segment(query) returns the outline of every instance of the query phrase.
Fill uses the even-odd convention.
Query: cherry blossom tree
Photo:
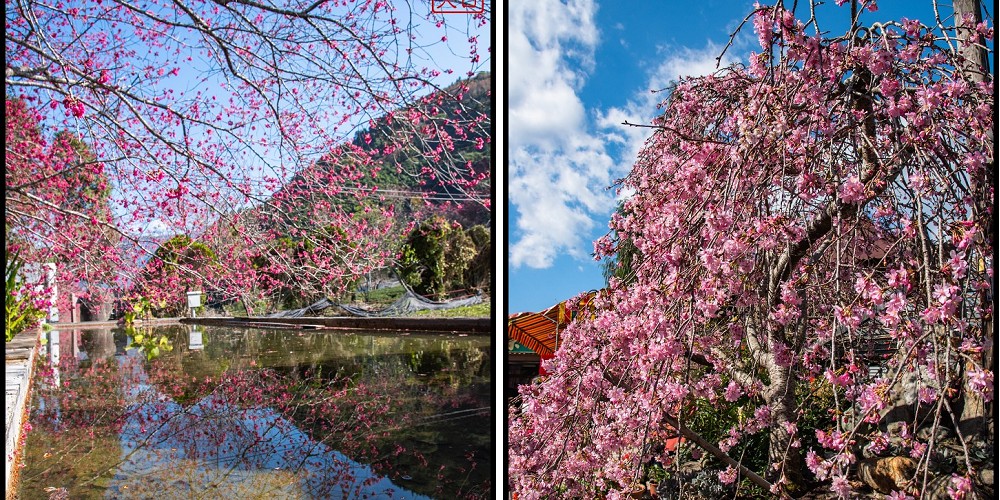
[[[61,284],[97,279],[119,289],[128,286],[161,243],[179,233],[203,242],[228,263],[210,285],[233,296],[268,295],[269,285],[252,263],[281,236],[315,247],[303,267],[313,275],[352,276],[390,260],[393,252],[380,246],[392,232],[407,229],[364,216],[373,211],[390,220],[395,213],[394,200],[381,194],[374,180],[382,170],[445,187],[436,194],[454,202],[489,206],[489,171],[462,150],[490,151],[491,119],[464,81],[489,68],[489,6],[480,14],[433,14],[429,5],[370,0],[288,1],[16,0],[6,8],[7,182],[5,190],[7,231],[34,250],[33,260],[59,262]],[[87,173],[71,191],[99,180],[109,211],[66,201],[67,172]],[[87,155],[50,152],[62,130],[91,149]],[[79,269],[113,269],[112,274],[84,276]],[[355,250],[344,252],[340,239],[351,240]],[[344,207],[343,199],[352,198],[357,205]]]
[[[177,316],[185,313],[186,303],[177,298],[185,297],[188,290],[203,290],[206,284],[212,281],[220,265],[213,251],[206,244],[191,239],[184,235],[173,236],[155,251],[154,256],[140,273],[137,292],[148,301],[154,312],[161,316]]]
[[[522,387],[520,405],[510,410],[510,483],[521,497],[623,495],[643,478],[647,464],[675,464],[678,477],[688,444],[671,451],[665,440],[678,434],[716,459],[716,484],[726,485],[744,477],[775,495],[796,495],[813,488],[847,498],[872,460],[897,456],[907,468],[885,492],[898,496],[948,491],[958,498],[989,488],[991,433],[984,419],[974,426],[959,426],[964,406],[974,400],[992,406],[993,372],[980,356],[992,349],[994,229],[993,76],[961,49],[993,50],[993,22],[977,22],[971,15],[937,19],[928,26],[916,20],[862,24],[875,2],[852,2],[850,30],[839,38],[825,35],[811,9],[759,5],[750,17],[762,49],[745,65],[728,67],[706,77],[685,79],[672,88],[642,152],[622,186],[636,192],[611,219],[612,235],[596,242],[597,257],[610,257],[623,248],[635,256],[629,282],[612,277],[610,291],[565,331],[557,355],[543,366],[550,375],[543,383]],[[726,412],[734,416],[711,442],[694,429],[700,412]],[[760,435],[766,457],[752,468],[741,458]]]
[[[65,259],[60,262],[62,274],[74,276],[79,283],[110,282],[113,278],[113,265],[101,256],[113,253],[120,240],[119,234],[111,229],[111,209],[109,203],[110,184],[102,163],[96,161],[90,147],[71,132],[62,130],[47,138],[39,125],[42,117],[22,99],[8,99],[5,107],[7,147],[5,181],[5,247],[8,254],[20,254],[25,261],[36,264],[49,259],[39,254],[41,249],[53,249],[50,255],[75,255],[74,259]],[[68,234],[74,234],[73,238],[64,238]]]

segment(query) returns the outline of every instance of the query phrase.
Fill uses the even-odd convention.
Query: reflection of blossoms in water
[[[49,444],[62,438],[65,425],[55,425],[57,419],[98,408],[103,414],[97,418],[92,413],[76,418],[77,426],[93,435],[116,437],[119,450],[107,466],[107,492],[111,496],[174,495],[182,497],[206,493],[240,497],[250,492],[282,497],[371,497],[422,498],[428,494],[449,498],[490,496],[492,468],[488,454],[467,443],[464,451],[451,442],[463,426],[475,421],[489,437],[488,379],[482,384],[471,383],[490,365],[484,350],[468,353],[459,348],[446,355],[433,355],[436,371],[423,364],[423,376],[407,366],[407,361],[375,358],[365,366],[343,369],[326,364],[292,365],[270,362],[271,368],[258,368],[244,358],[244,353],[227,349],[210,371],[192,360],[205,361],[203,350],[191,355],[180,340],[180,350],[149,362],[136,350],[113,358],[81,361],[69,356],[61,366],[66,387],[47,387],[40,395],[59,404],[41,404],[33,421],[46,422]],[[441,452],[455,455],[442,463]],[[206,351],[212,350],[212,339],[206,338]]]
[[[56,366],[42,360],[37,368],[36,407],[31,419],[38,425],[61,431],[76,429],[87,430],[89,434],[105,432],[112,433],[119,431],[125,416],[124,407],[124,397],[121,391],[118,366],[113,359],[80,360],[72,356],[61,356]]]
[[[391,492],[412,497],[387,480],[373,473],[371,469],[323,443],[313,439],[293,422],[265,404],[263,395],[275,388],[264,378],[248,372],[239,372],[218,386],[226,389],[213,392],[187,408],[159,395],[153,385],[138,393],[137,410],[131,416],[122,432],[123,450],[128,459],[119,469],[112,487],[124,493],[134,494],[149,484],[149,476],[154,470],[159,482],[177,483],[181,473],[184,488],[198,488],[209,484],[214,494],[241,496],[251,492],[271,491],[275,494],[323,498],[375,496]]]

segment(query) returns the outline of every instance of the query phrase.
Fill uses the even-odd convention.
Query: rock
[[[927,425],[929,426],[923,426],[918,429],[915,437],[925,443],[929,443],[933,436],[935,443],[940,443],[946,439],[954,437],[954,432],[950,429],[944,426],[939,425],[937,426]]]
[[[995,486],[995,470],[991,468],[983,469],[979,472],[980,481],[985,485],[988,486]]]
[[[916,463],[912,458],[900,456],[884,457],[865,459],[858,463],[857,473],[860,480],[879,493],[886,494],[895,491],[901,491],[908,492],[907,486],[916,469]]]
[[[948,488],[952,485],[951,475],[942,475],[933,478],[930,480],[924,489],[922,498],[925,498],[929,500],[950,500],[951,496],[948,492]]]

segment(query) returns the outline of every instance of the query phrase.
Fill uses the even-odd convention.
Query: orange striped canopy
[[[511,314],[508,318],[508,337],[531,349],[544,358],[551,357],[557,349],[560,341],[560,335],[575,317],[578,310],[589,303],[597,292],[590,292],[580,300],[578,308],[568,313],[566,306],[567,301],[563,301],[540,312],[524,312]]]

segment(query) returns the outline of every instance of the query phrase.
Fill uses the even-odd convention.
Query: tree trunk
[[[975,369],[993,369],[993,350],[995,345],[993,317],[983,317],[981,323],[985,341],[983,352],[973,361],[967,361],[963,369],[963,404],[958,429],[963,439],[987,438],[987,405],[982,396],[968,390],[968,374]],[[981,82],[991,78],[987,50],[970,41],[975,25],[983,20],[981,0],[954,0],[955,24],[959,41],[958,53],[965,59],[962,71],[970,82]],[[987,186],[979,183],[973,185],[976,214],[989,214],[994,200],[989,196],[990,186],[996,186],[995,157],[986,167]],[[997,236],[995,214],[990,214],[987,224],[985,237],[995,244]],[[971,15],[971,23],[966,23],[964,17]],[[995,298],[995,289],[987,296]],[[997,125],[994,121],[994,132]]]
[[[253,313],[249,300],[246,296],[242,295],[241,296],[241,302],[244,307],[247,317],[252,317]]]
[[[797,497],[805,487],[805,462],[800,447],[793,447],[792,444],[797,438],[788,432],[788,425],[796,422],[796,413],[795,390],[797,384],[789,368],[776,366],[771,360],[772,366],[768,367],[771,384],[766,393],[765,398],[771,410],[771,425],[769,429],[769,464],[778,464],[777,470],[769,465],[764,476],[772,483],[781,482],[781,490]]]

